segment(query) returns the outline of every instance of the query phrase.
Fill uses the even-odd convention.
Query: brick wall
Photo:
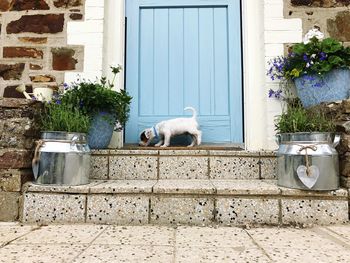
[[[0,221],[13,221],[17,219],[19,215],[19,211],[22,185],[28,180],[32,180],[31,161],[33,156],[34,142],[39,136],[39,129],[36,120],[39,115],[42,104],[38,102],[29,100],[10,98],[0,98]]]
[[[315,25],[320,27],[321,31],[326,35],[337,39],[343,42],[348,42],[350,45],[350,0],[284,0],[285,5],[284,12],[285,18],[301,18],[302,22],[303,32],[305,33]]]
[[[83,71],[83,46],[67,44],[67,22],[84,19],[84,8],[85,0],[0,0],[0,97],[22,97],[22,94],[17,93],[15,89],[17,85],[24,83],[27,87],[27,91],[30,92],[37,87],[47,86],[54,88],[64,82],[64,73],[67,71]]]

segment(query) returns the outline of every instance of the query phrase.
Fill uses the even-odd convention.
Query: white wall
[[[267,68],[267,61],[276,56],[284,54],[284,43],[294,43],[302,41],[302,23],[301,19],[283,19],[283,0],[264,0],[264,25],[265,29],[264,33],[265,39],[265,54],[266,70]],[[279,84],[276,81],[272,82],[266,75],[265,82],[266,106],[266,122],[267,140],[266,149],[275,149],[277,146],[274,139],[275,132],[274,129],[274,119],[276,115],[280,114],[281,110],[281,105],[279,101],[275,99],[268,98],[267,93],[270,88],[277,89]],[[261,0],[254,0],[259,1]]]
[[[267,98],[268,89],[278,87],[278,83],[272,81],[265,75],[268,60],[277,55],[283,55],[283,47],[285,43],[293,43],[302,41],[302,24],[301,19],[283,19],[283,0],[243,0],[243,39],[244,59],[245,113],[246,146],[247,150],[275,149],[277,146],[274,141],[274,117],[280,113],[281,105],[277,100]],[[102,74],[108,75],[110,65],[124,64],[124,0],[86,0],[85,22],[68,22],[68,44],[85,45],[85,52],[84,73],[66,73],[65,78],[66,82],[74,81],[78,74],[87,79],[94,79]],[[123,87],[123,74],[116,81],[117,87]]]
[[[86,0],[85,7],[85,20],[78,22],[69,22],[67,26],[67,38],[68,44],[77,45],[84,45],[84,71],[80,73],[72,72],[65,73],[65,81],[70,82],[75,81],[78,77],[93,80],[101,76],[103,67],[103,49],[104,15],[104,0]],[[108,0],[113,1],[115,0]]]

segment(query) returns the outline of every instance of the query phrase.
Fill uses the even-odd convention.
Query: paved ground
[[[175,228],[154,226],[134,226],[68,225],[32,226],[9,223],[0,223],[0,262],[12,263],[50,262],[90,262],[94,263],[105,262],[154,262],[158,263],[183,262],[279,262],[317,263],[326,262],[350,262],[350,225],[345,225],[304,229],[286,228],[252,228],[248,230],[233,227],[229,228],[223,227],[216,228],[210,227],[179,227]]]

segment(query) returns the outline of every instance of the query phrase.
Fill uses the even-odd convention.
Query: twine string
[[[35,142],[36,144],[34,155],[32,162],[33,167],[36,163],[38,163],[40,159],[40,150],[39,152],[40,147],[44,144],[44,141],[43,140],[39,140]]]
[[[309,145],[305,146],[301,145],[297,145],[301,147],[298,151],[300,153],[305,150],[305,158],[306,172],[307,176],[310,176],[311,174],[309,161],[308,154],[307,150],[309,149],[313,151],[316,151],[317,149],[317,145]]]

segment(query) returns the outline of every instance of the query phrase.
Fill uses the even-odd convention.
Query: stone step
[[[276,157],[274,152],[254,152],[233,150],[229,149],[215,150],[208,150],[170,149],[158,150],[141,149],[135,150],[99,150],[92,152],[91,175],[91,179],[106,180],[117,180],[121,179],[125,180],[148,180],[171,179],[199,179],[203,180],[214,179],[236,179],[240,180],[247,179],[276,179]]]
[[[349,222],[349,195],[348,190],[342,189],[324,192],[295,190],[277,186],[275,180],[193,180],[185,179],[167,180],[104,180],[94,181],[87,185],[71,187],[65,186],[45,186],[27,183],[23,189],[22,211],[21,220],[25,223],[37,223],[41,224],[54,223],[88,223],[130,225],[145,224],[152,224],[167,225],[172,224],[203,225],[289,225],[318,224],[322,225]]]

